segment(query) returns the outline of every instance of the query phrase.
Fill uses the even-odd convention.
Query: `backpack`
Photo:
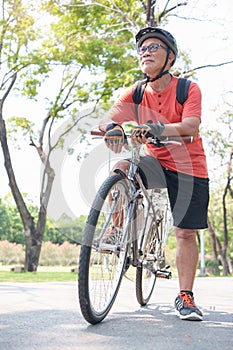
[[[182,105],[184,104],[187,99],[188,95],[188,92],[191,81],[185,78],[179,78],[178,81],[176,92],[176,98],[178,102]],[[132,96],[134,104],[135,104],[135,112],[137,121],[138,123],[138,107],[142,100],[146,85],[146,80],[140,80],[135,84]]]

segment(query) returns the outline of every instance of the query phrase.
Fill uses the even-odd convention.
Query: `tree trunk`
[[[25,259],[25,270],[31,272],[36,272],[38,267],[40,254],[41,250],[42,240],[42,234],[40,238],[39,236],[34,227],[34,229],[30,231],[25,233],[26,239]]]
[[[223,275],[225,275],[225,276],[230,274],[230,270],[227,258],[228,240],[228,233],[227,214],[227,208],[226,199],[228,190],[230,190],[231,177],[230,170],[229,171],[227,182],[223,195],[222,205],[223,207],[223,212],[224,232],[224,239],[221,257],[221,259],[223,267]],[[229,169],[231,168],[229,164]],[[231,162],[228,163],[231,164]]]
[[[36,257],[39,253],[36,253],[38,249],[37,246],[39,246],[38,242],[36,238],[35,230],[34,219],[29,212],[22,196],[17,185],[13,169],[10,155],[7,140],[7,135],[4,121],[2,115],[2,105],[1,103],[0,114],[0,136],[1,144],[3,152],[4,160],[4,166],[5,166],[9,181],[9,185],[22,221],[24,228],[26,239],[26,251],[25,266],[25,270],[32,271],[36,271],[38,260],[36,263]]]
[[[45,192],[41,196],[41,202],[40,209],[38,215],[37,227],[35,227],[34,219],[30,213],[18,188],[13,169],[8,145],[7,140],[7,135],[6,131],[5,122],[2,115],[2,111],[3,101],[0,101],[0,139],[3,152],[4,159],[4,163],[8,177],[9,181],[9,185],[22,221],[24,227],[26,247],[25,252],[25,270],[31,272],[37,271],[43,238],[44,231],[46,223],[47,209],[47,205],[51,192],[53,181],[55,175],[51,168],[49,162],[45,168],[45,173],[48,178],[47,184]]]
[[[224,254],[221,256],[221,260],[223,268],[223,276],[226,276],[230,275],[230,270],[228,260],[226,256],[226,254]]]
[[[230,274],[229,263],[228,265],[227,254],[227,246],[221,244],[220,240],[219,239],[216,235],[214,230],[209,220],[208,221],[208,231],[210,235],[211,239],[212,251],[213,260],[218,260],[218,256],[219,254],[220,258],[223,268],[223,275],[225,276]],[[218,253],[217,250],[217,246],[218,248]]]
[[[217,247],[216,240],[216,236],[213,228],[211,223],[209,219],[208,220],[208,230],[211,240],[212,254],[213,260],[218,260]]]
[[[227,247],[224,245],[223,247],[218,237],[216,237],[217,244],[219,249],[220,258],[223,268],[223,275],[226,276],[230,274],[230,271],[227,258]]]
[[[43,234],[45,229],[47,213],[45,209],[41,206],[38,217],[38,223],[36,229],[33,227],[31,227],[31,230],[25,233],[26,235],[26,240],[25,261],[25,269],[30,272],[34,272],[37,271],[37,267],[38,267],[41,250],[43,239]]]

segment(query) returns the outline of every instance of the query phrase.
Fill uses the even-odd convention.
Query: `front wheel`
[[[83,235],[83,240],[80,255],[79,263],[78,286],[79,300],[81,311],[84,317],[89,323],[94,324],[101,322],[106,316],[110,310],[116,298],[126,266],[128,247],[128,230],[126,224],[129,206],[129,189],[126,181],[121,174],[116,174],[106,179],[96,196],[89,214]],[[113,236],[109,233],[113,228],[117,228],[117,235]]]

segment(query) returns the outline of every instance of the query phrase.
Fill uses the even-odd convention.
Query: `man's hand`
[[[118,124],[114,123],[111,123],[107,125],[104,139],[107,146],[109,148],[115,153],[119,153],[121,152],[123,147],[125,147],[127,150],[128,148],[127,138],[122,127]]]
[[[149,123],[148,121],[148,123],[141,125],[137,126],[133,131],[131,137],[132,143],[135,145],[139,144],[146,143],[148,142],[148,138],[159,138],[163,131],[165,127],[163,123],[161,122],[153,123]]]

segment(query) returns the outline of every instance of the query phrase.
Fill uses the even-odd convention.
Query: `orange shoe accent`
[[[181,296],[182,302],[183,307],[184,305],[192,307],[196,307],[195,303],[194,302],[194,298],[189,294],[184,292],[180,292],[178,295],[180,298]]]

